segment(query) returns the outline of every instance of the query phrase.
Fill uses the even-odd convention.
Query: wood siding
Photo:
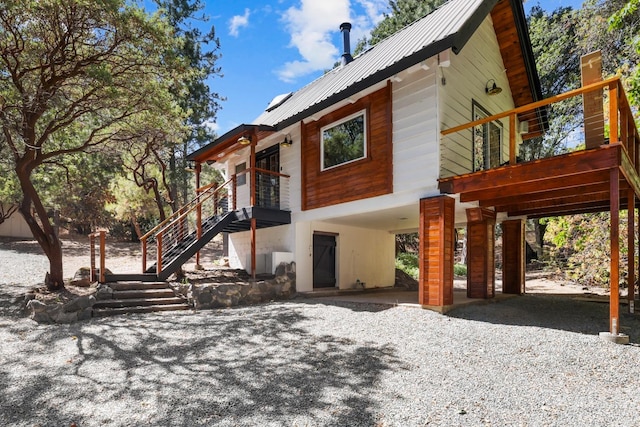
[[[525,238],[525,231],[524,220],[518,219],[516,220],[509,220],[502,222],[502,237],[503,241],[502,248],[503,293],[520,295],[524,293],[525,289],[525,250],[524,246]]]
[[[444,196],[420,200],[420,230],[419,267],[420,271],[419,286],[419,303],[423,305],[442,306],[453,304],[453,277],[454,235],[454,219],[455,202],[452,198]]]
[[[341,108],[324,116],[317,121],[303,124],[302,137],[302,210],[313,209],[390,193],[393,191],[392,121],[391,104],[391,91],[390,83],[387,87],[362,98],[354,103]],[[367,158],[327,170],[321,171],[320,129],[328,125],[366,108],[367,120]]]
[[[451,66],[441,69],[439,97],[440,106],[440,123],[442,130],[472,121],[472,101],[474,100],[492,115],[514,107],[510,86],[491,19],[487,17],[459,55],[451,55]],[[440,177],[446,177],[464,174],[472,171],[472,132],[468,130],[442,138],[440,156]],[[501,121],[503,127],[501,163],[508,161],[509,120]],[[485,91],[486,84],[491,79],[495,80],[496,84],[503,89],[500,94],[489,96]],[[442,77],[446,79],[442,85]]]
[[[495,296],[495,227],[496,217],[495,212],[487,209],[479,208],[467,209],[468,250],[467,265],[467,296],[470,298],[491,298]]]

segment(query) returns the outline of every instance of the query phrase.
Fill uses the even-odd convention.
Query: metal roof
[[[281,129],[353,95],[449,48],[455,53],[459,52],[485,18],[489,15],[498,0],[451,0],[423,18],[418,20],[359,55],[350,63],[335,68],[296,92],[276,107],[266,111],[257,118],[254,123],[268,125]]]

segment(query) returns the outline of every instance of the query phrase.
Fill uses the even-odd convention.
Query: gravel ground
[[[548,296],[525,296],[493,304],[461,308],[445,316],[421,309],[299,300],[223,310],[126,316],[93,320],[72,325],[39,325],[25,317],[13,299],[31,285],[39,255],[14,252],[0,241],[0,426],[128,426],[137,425],[172,426],[507,426],[640,426],[640,346],[640,322],[636,316],[624,316],[620,323],[635,345],[621,346],[600,340],[596,333],[607,329],[608,305]]]

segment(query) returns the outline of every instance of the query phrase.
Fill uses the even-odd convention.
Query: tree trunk
[[[542,261],[543,257],[544,236],[546,231],[546,224],[541,224],[539,218],[534,218],[536,219],[532,219],[534,226],[536,241],[536,245],[537,259]]]
[[[45,284],[48,290],[55,291],[64,289],[62,253],[61,243],[56,233],[53,225],[48,218],[47,213],[35,188],[30,180],[30,173],[16,168],[17,173],[23,193],[23,199],[19,209],[34,237],[38,242],[43,250],[49,261],[49,273],[45,279]]]

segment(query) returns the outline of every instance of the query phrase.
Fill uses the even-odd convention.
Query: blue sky
[[[251,0],[219,1],[203,0],[206,5],[205,12],[210,18],[209,24],[214,25],[221,43],[219,64],[222,68],[223,77],[216,77],[209,82],[214,91],[227,98],[223,103],[215,122],[209,125],[220,135],[242,123],[251,123],[266,107],[276,95],[294,91],[313,81],[338,60],[342,51],[342,39],[338,26],[343,22],[352,22],[351,42],[352,47],[376,25],[388,10],[388,0]],[[580,7],[582,0],[526,0],[525,11],[538,3],[546,10],[551,11],[560,6]]]

